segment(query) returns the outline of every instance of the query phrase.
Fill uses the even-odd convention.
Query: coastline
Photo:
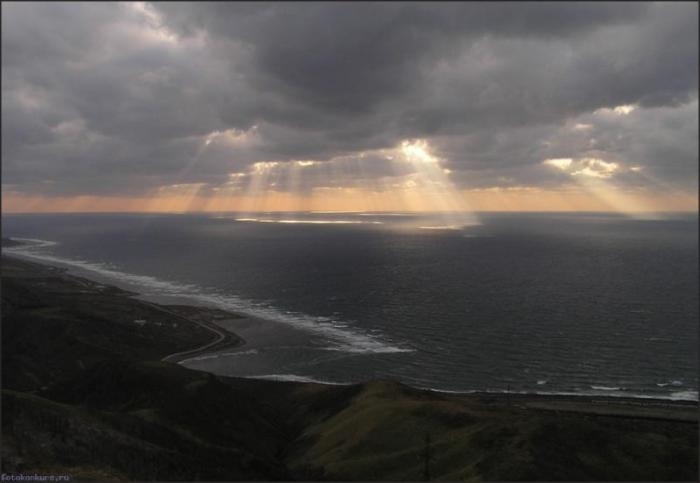
[[[280,310],[272,306],[257,303],[229,294],[222,294],[205,290],[193,284],[164,280],[151,276],[118,271],[102,264],[58,257],[50,254],[33,252],[34,249],[54,246],[56,242],[44,240],[24,238],[15,238],[20,244],[2,250],[4,254],[37,263],[63,268],[69,273],[105,284],[113,285],[133,294],[136,299],[152,302],[161,305],[182,305],[215,308],[234,315],[241,319],[248,319],[252,322],[273,325],[329,341],[330,348],[356,353],[380,353],[411,352],[410,348],[400,347],[360,331],[356,331],[344,324],[327,317],[320,317]]]
[[[130,284],[120,283],[117,279],[104,276],[100,277],[86,269],[82,269],[60,261],[52,262],[44,260],[39,257],[4,249],[8,247],[20,247],[27,243],[10,238],[2,238],[2,256],[54,270],[57,275],[82,285],[87,289],[109,290],[132,298],[177,320],[183,320],[202,327],[213,334],[215,338],[203,345],[166,355],[161,359],[165,362],[179,363],[184,360],[204,354],[221,350],[240,347],[246,344],[246,340],[239,335],[211,321],[227,319],[241,319],[250,318],[247,314],[225,311],[218,308],[201,305],[179,304],[166,304],[155,302],[149,297],[134,290]],[[41,240],[31,240],[37,242],[44,242]]]
[[[2,257],[33,266],[35,270],[45,270],[57,277],[80,286],[86,291],[130,298],[163,314],[176,321],[182,321],[196,325],[203,328],[213,334],[214,338],[202,345],[171,353],[161,358],[163,362],[177,363],[189,358],[221,350],[240,347],[247,343],[241,336],[214,323],[213,320],[225,319],[246,318],[243,314],[230,313],[216,308],[201,306],[160,304],[150,301],[139,293],[127,289],[88,278],[71,272],[70,268],[27,260],[23,257],[3,252]]]
[[[581,393],[484,391],[480,390],[454,391],[422,387],[412,389],[458,398],[489,400],[496,404],[519,404],[524,407],[558,411],[568,411],[610,415],[634,416],[691,421],[697,421],[698,400],[676,399],[648,396],[624,396]],[[27,260],[29,256],[16,256],[3,250],[2,256],[35,266],[40,269],[47,269],[57,275],[86,288],[129,298],[154,309],[174,320],[186,321],[207,330],[213,337],[205,343],[166,354],[159,360],[170,363],[177,363],[229,349],[241,350],[247,343],[242,336],[216,323],[222,320],[258,320],[246,314],[237,313],[203,305],[167,304],[158,303],[134,291],[85,277],[83,273],[77,274],[68,267]],[[327,382],[304,378],[290,380],[238,375],[243,378],[287,383],[338,386],[351,386],[355,384]],[[203,369],[191,368],[203,372],[210,372]]]
[[[67,273],[59,269],[2,254],[3,473],[66,473],[76,479],[256,481],[327,480],[420,480],[425,433],[431,435],[437,458],[431,466],[436,479],[505,481],[520,480],[643,480],[652,473],[661,481],[690,481],[697,472],[697,402],[509,393],[451,393],[416,388],[387,379],[347,385],[294,382],[223,376],[186,367],[173,361],[220,349],[224,343],[243,345],[240,336],[223,337],[212,324],[234,314],[199,306],[162,305],[140,300],[135,293]],[[675,461],[671,467],[660,462]]]
[[[134,299],[154,303],[160,306],[193,306],[230,313],[229,323],[219,323],[213,319],[214,334],[218,336],[220,328],[237,334],[239,338],[248,338],[253,351],[265,351],[272,340],[274,344],[288,336],[313,337],[328,343],[328,348],[351,353],[381,353],[408,352],[415,350],[365,333],[344,323],[304,314],[286,312],[271,306],[260,306],[235,295],[211,291],[186,282],[168,281],[151,276],[119,271],[107,265],[58,257],[34,248],[54,246],[55,242],[44,240],[15,238],[14,247],[2,250],[4,254],[37,263],[60,267],[70,274],[104,284],[112,285],[132,293]],[[277,365],[258,364],[259,357],[240,359],[245,364],[251,361],[258,366],[252,371],[242,366],[228,374],[225,365],[211,361],[204,363],[194,359],[226,347],[235,347],[229,344],[213,345],[176,358],[178,362],[192,360],[188,367],[234,377],[254,377],[247,374],[256,374],[268,379],[329,384],[349,384],[362,382],[361,378],[355,377],[349,380],[318,377],[308,373],[291,371]],[[537,388],[532,384],[524,390],[512,390],[510,394],[578,396],[586,397],[681,401],[698,401],[697,388],[687,387],[675,389],[671,386],[664,390],[630,389],[626,388],[566,387],[540,391],[539,380]],[[416,387],[440,392],[469,394],[474,392],[503,393],[502,388],[479,390],[415,384]]]

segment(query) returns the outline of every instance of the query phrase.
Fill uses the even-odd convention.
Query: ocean
[[[148,299],[161,302],[211,305],[250,316],[221,322],[248,341],[243,346],[185,360],[182,365],[223,375],[345,384],[375,379],[394,379],[416,387],[458,392],[477,391],[576,394],[698,400],[698,216],[682,214],[643,219],[611,214],[493,213],[471,216],[435,214],[318,212],[314,213],[208,214],[62,214],[2,215],[2,236],[28,240],[25,246],[2,249],[6,253],[69,268],[73,272],[139,292]]]

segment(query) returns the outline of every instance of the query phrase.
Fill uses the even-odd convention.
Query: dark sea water
[[[635,219],[603,214],[481,214],[477,223],[461,227],[460,217],[341,213],[247,215],[2,215],[3,236],[35,240],[31,246],[5,250],[40,261],[71,267],[81,274],[131,288],[155,300],[213,305],[257,317],[224,323],[247,339],[246,346],[184,361],[183,365],[228,375],[344,383],[380,378],[393,378],[414,386],[453,391],[479,390],[590,394],[698,399],[698,215],[678,215],[655,219]]]

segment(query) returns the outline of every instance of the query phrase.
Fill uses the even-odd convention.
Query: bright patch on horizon
[[[466,225],[438,225],[436,226],[421,226],[417,227],[420,229],[427,230],[460,230],[466,227],[464,226]]]
[[[380,221],[348,220],[310,220],[288,219],[251,218],[236,218],[235,221],[240,222],[272,223],[287,224],[376,224],[384,224]]]
[[[172,190],[185,190],[198,189],[202,187],[206,183],[180,183],[178,184],[165,185],[158,188],[159,191]]]

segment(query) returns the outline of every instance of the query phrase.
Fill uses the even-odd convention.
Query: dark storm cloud
[[[687,188],[697,177],[698,4],[606,3],[256,3],[160,3],[145,7],[138,4],[48,3],[2,4],[2,181],[20,191],[47,194],[137,194],[172,183],[225,183],[232,172],[244,172],[257,161],[336,160],[304,168],[302,187],[358,183],[404,170],[380,156],[372,163],[372,153],[395,147],[405,138],[425,138],[458,186],[553,186],[567,182],[567,175],[542,166],[546,158],[595,156],[641,167],[658,179]],[[628,104],[640,106],[629,115],[601,115],[597,109]],[[354,161],[364,152],[370,153],[358,167]],[[344,158],[347,170],[332,169]],[[576,123],[592,125],[587,129],[572,129]]]
[[[365,4],[263,4],[233,5],[215,3],[211,4],[167,4],[159,5],[173,25],[185,34],[202,28],[214,36],[250,44],[256,52],[253,76],[268,87],[298,96],[320,109],[330,109],[349,113],[366,112],[383,99],[401,96],[426,78],[420,67],[426,62],[433,63],[437,58],[451,56],[464,39],[487,34],[494,35],[549,37],[563,34],[570,35],[597,25],[637,17],[646,6],[567,4],[536,4],[525,9],[513,4],[409,4],[387,3]]]

